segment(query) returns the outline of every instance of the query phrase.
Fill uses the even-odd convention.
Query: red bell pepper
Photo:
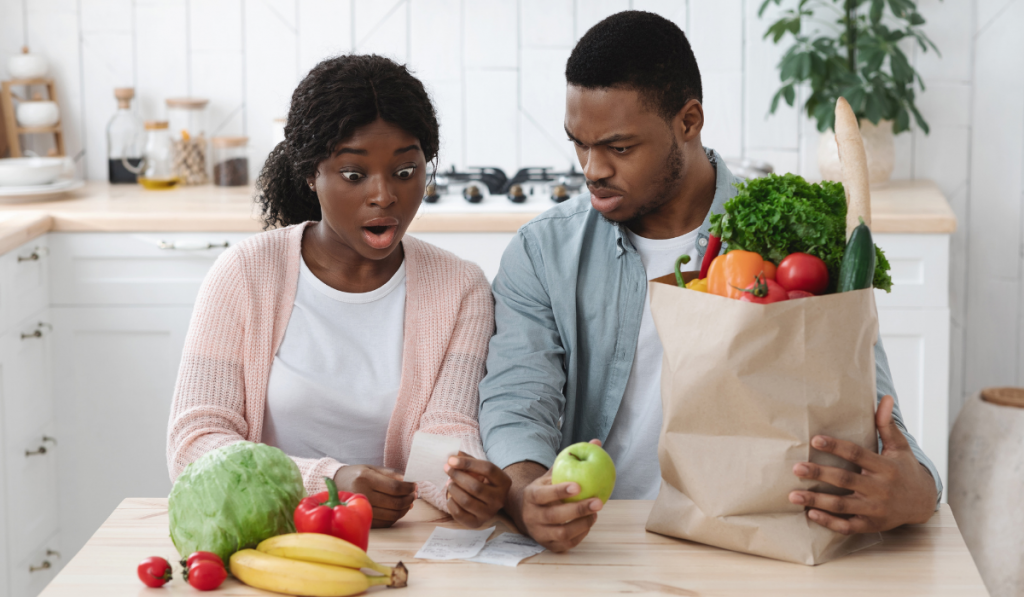
[[[697,279],[705,279],[708,275],[708,271],[713,260],[718,256],[721,249],[722,242],[720,237],[713,235],[709,235],[708,243],[702,261],[699,274]]]
[[[334,536],[352,543],[365,551],[368,546],[368,538],[373,516],[372,506],[365,495],[348,492],[339,492],[333,480],[325,476],[328,490],[302,499],[296,510],[294,516],[296,531],[302,533],[319,533]]]

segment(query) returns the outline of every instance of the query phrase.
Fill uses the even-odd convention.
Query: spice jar
[[[204,184],[208,182],[206,166],[206,127],[205,108],[210,100],[195,98],[171,98],[166,100],[169,125],[174,147],[174,163],[175,171],[183,184],[190,185]]]
[[[144,126],[146,131],[146,144],[143,154],[141,172],[138,177],[139,184],[148,189],[167,189],[175,186],[181,181],[174,170],[173,151],[173,142],[170,135],[167,121],[147,121]],[[127,163],[127,158],[122,158],[122,163],[129,171],[138,172],[136,168]]]
[[[213,184],[220,186],[242,186],[248,184],[248,137],[215,137],[211,138],[213,171]]]

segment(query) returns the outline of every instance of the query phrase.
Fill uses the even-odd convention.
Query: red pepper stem
[[[329,497],[328,501],[320,505],[325,506],[333,508],[342,504],[339,499],[338,490],[334,481],[330,478],[325,476],[324,478],[328,491]]]

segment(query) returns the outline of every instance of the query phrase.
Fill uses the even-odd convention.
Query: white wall
[[[433,94],[441,118],[442,166],[496,165],[510,172],[530,164],[567,168],[574,156],[562,130],[564,98],[564,63],[576,39],[605,15],[628,8],[651,10],[670,18],[688,33],[703,74],[706,117],[705,142],[725,155],[764,159],[782,170],[816,178],[817,130],[799,111],[784,106],[771,118],[766,111],[777,84],[776,63],[784,50],[761,39],[772,11],[762,20],[755,16],[762,0],[0,0],[0,65],[25,42],[50,58],[59,84],[70,155],[86,148],[85,167],[89,178],[105,178],[105,126],[115,106],[112,88],[135,85],[143,118],[162,117],[165,97],[187,95],[210,97],[209,121],[221,134],[248,134],[257,156],[269,152],[271,120],[286,115],[290,93],[303,74],[322,57],[343,52],[378,52],[408,63]],[[961,223],[952,243],[953,362],[950,391],[954,418],[963,397],[988,384],[1024,384],[1024,262],[1022,254],[1024,139],[1024,0],[919,0],[928,33],[942,50],[942,58],[907,47],[928,88],[918,103],[933,131],[927,136],[916,130],[898,137],[896,177],[934,179],[948,197]]]

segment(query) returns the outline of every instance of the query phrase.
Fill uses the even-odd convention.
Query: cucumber
[[[871,288],[873,283],[876,254],[871,232],[867,225],[862,222],[854,229],[847,244],[839,270],[836,292],[843,292]]]

